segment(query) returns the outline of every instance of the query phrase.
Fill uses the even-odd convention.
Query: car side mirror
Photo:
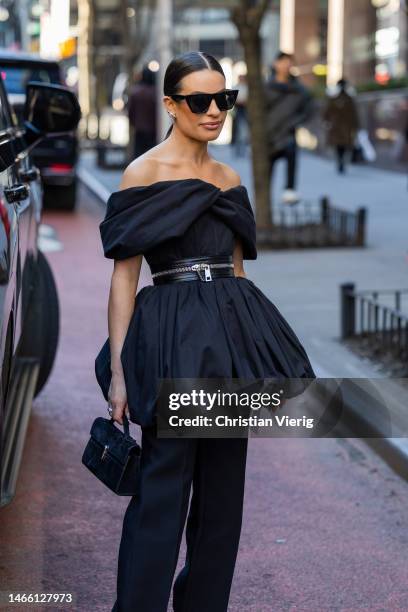
[[[27,142],[31,145],[35,144],[40,140],[49,136],[55,136],[62,135],[75,130],[81,117],[81,110],[76,95],[70,90],[64,86],[30,81],[26,87],[26,96],[23,115]]]

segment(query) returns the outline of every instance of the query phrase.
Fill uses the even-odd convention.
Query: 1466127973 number
[[[44,593],[22,592],[9,592],[4,591],[0,593],[0,605],[3,604],[38,604],[74,603],[73,593]]]

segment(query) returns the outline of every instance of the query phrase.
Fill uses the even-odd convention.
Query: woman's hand
[[[125,413],[128,418],[130,417],[127,403],[127,396],[125,382],[123,374],[116,374],[112,374],[111,382],[108,393],[108,400],[112,407],[112,418],[123,426],[123,417]]]

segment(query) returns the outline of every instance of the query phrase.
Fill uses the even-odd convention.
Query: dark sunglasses
[[[170,95],[171,98],[176,101],[185,99],[190,109],[193,113],[202,114],[207,112],[213,99],[214,99],[220,111],[224,111],[231,110],[235,104],[239,90],[228,89],[223,91],[212,94],[206,93],[201,93],[185,95],[178,94]]]

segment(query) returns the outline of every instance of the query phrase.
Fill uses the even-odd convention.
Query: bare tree
[[[84,120],[86,122],[95,105],[94,96],[94,92],[91,81],[93,69],[92,62],[93,26],[93,3],[89,0],[78,0],[78,48],[77,52],[79,75],[79,100],[81,107]]]
[[[257,228],[269,230],[272,226],[270,194],[270,177],[267,146],[264,124],[266,111],[263,78],[261,64],[261,46],[260,29],[262,21],[269,4],[270,0],[238,0],[238,4],[230,9],[231,20],[237,28],[244,53],[247,70],[248,89],[250,93],[247,103],[252,154],[252,167],[255,195]]]
[[[149,38],[151,34],[154,15],[157,3],[156,0],[120,0],[120,16],[123,36],[122,41],[124,52],[122,59],[124,70],[128,75],[128,85],[127,87],[128,93],[134,77],[134,71],[148,43]],[[127,149],[127,156],[129,160],[132,156],[134,135],[133,126],[129,124],[129,139]]]
[[[124,54],[123,58],[124,68],[131,78],[133,71],[144,51],[148,43],[151,34],[154,15],[156,7],[156,0],[120,0],[120,15],[122,26]]]

